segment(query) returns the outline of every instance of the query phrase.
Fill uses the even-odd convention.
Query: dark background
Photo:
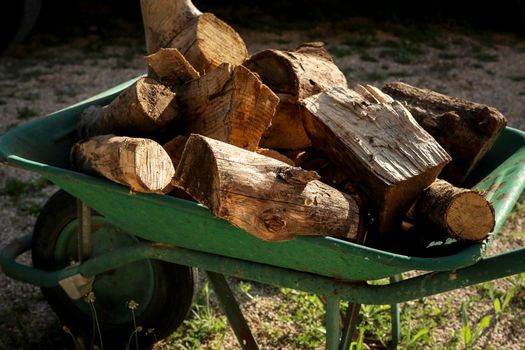
[[[308,0],[277,1],[235,0],[226,1],[208,0],[195,0],[194,4],[202,11],[212,12],[235,27],[263,28],[277,25],[281,28],[292,28],[299,29],[310,26],[313,22],[327,20],[336,20],[353,17],[367,17],[379,22],[389,22],[425,26],[429,24],[440,24],[477,30],[486,30],[502,32],[513,32],[521,35],[525,33],[525,0],[507,0],[484,3],[480,1],[457,1],[447,0],[420,2],[410,1],[366,1]],[[11,49],[16,46],[14,41],[25,43],[37,40],[42,44],[59,44],[79,36],[86,35],[94,31],[103,38],[109,36],[118,35],[131,30],[142,31],[140,8],[140,0],[115,0],[111,1],[95,0],[68,1],[64,0],[41,0],[40,9],[32,9],[38,13],[35,24],[27,35],[22,32],[30,30],[26,24],[21,24],[22,12],[39,0],[12,0],[0,12],[0,30],[2,37],[0,43],[0,50]],[[14,40],[17,30],[18,38]]]

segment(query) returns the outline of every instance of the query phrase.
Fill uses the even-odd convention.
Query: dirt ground
[[[237,27],[251,53],[267,48],[290,49],[306,41],[324,41],[339,67],[346,75],[350,85],[366,83],[381,87],[384,83],[399,80],[496,107],[508,118],[509,126],[525,130],[525,40],[514,35],[472,30],[467,28],[435,25],[422,28],[408,25],[372,23],[368,20],[358,18],[346,21],[311,23],[308,28],[292,30],[276,22],[259,28]],[[87,35],[73,36],[65,43],[52,40],[48,34],[35,37],[7,56],[0,58],[0,135],[16,126],[61,109],[145,72],[143,33],[135,24],[121,24],[124,35],[108,38],[97,26],[89,27]],[[70,343],[38,288],[10,279],[0,273],[0,349],[51,349],[68,348]],[[39,209],[56,188],[42,181],[34,175],[0,164],[0,247],[17,236],[31,232]],[[428,298],[440,307],[452,309],[448,322],[433,331],[432,338],[436,348],[448,348],[454,333],[460,326],[459,300],[469,300],[470,316],[474,320],[491,308],[486,299],[476,297],[478,289],[468,288]],[[479,348],[508,349],[525,349],[525,293],[514,297],[509,316],[501,319],[479,343]],[[501,235],[491,246],[490,254],[525,246],[524,211],[516,211]],[[252,327],[256,329],[271,321],[271,299],[261,287],[260,297],[243,301]],[[268,349],[284,348],[293,349],[292,345],[264,337],[264,332],[260,330],[262,347]],[[229,329],[224,339],[223,347],[228,349],[237,347],[232,333]],[[511,282],[500,280],[501,290],[507,290]],[[26,255],[22,261],[30,262]]]

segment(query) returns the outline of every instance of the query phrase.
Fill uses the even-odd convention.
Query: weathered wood
[[[275,150],[266,148],[259,148],[259,147],[254,151],[258,154],[273,158],[274,159],[281,161],[291,166],[295,166],[294,161],[291,160],[291,159]]]
[[[360,227],[359,209],[353,197],[344,194],[317,180],[319,176],[313,172],[290,166],[277,160],[218,141],[198,135],[191,135],[188,141],[174,179],[175,184],[183,189],[198,201],[206,206],[217,216],[224,219],[256,236],[266,240],[279,241],[292,239],[296,235],[331,235],[356,240]]]
[[[276,108],[280,99],[251,72],[243,66],[234,67],[225,63],[210,73],[186,84],[180,90],[180,104],[185,114],[181,117],[185,126],[185,133],[196,133],[229,143],[249,150],[255,151],[264,132],[270,124]]]
[[[90,173],[101,175],[113,181],[130,187],[133,192],[162,192],[168,189],[175,171],[170,158],[161,146],[152,140],[140,138],[120,137],[113,135],[99,135],[76,143],[71,150],[71,161],[74,168]]]
[[[140,1],[146,40],[147,52],[151,54],[157,51],[161,48],[167,47],[171,40],[193,19],[198,17],[203,14],[192,4],[191,0],[142,0]]]
[[[77,126],[80,136],[85,137],[107,134],[130,135],[138,135],[155,131],[176,117],[178,112],[178,107],[175,93],[166,86],[154,79],[150,78],[142,78],[126,89],[108,105],[104,107],[98,106],[89,107],[82,112]]]
[[[444,238],[448,236],[461,240],[480,241],[488,237],[488,235],[494,228],[495,223],[494,208],[481,194],[473,190],[458,188],[443,180],[437,180],[421,193],[411,211],[413,221],[418,228],[418,232],[435,231],[443,234]]]
[[[264,147],[282,149],[301,149],[311,146],[311,142],[305,131],[297,102],[285,102],[281,99],[278,105],[270,126],[265,132],[261,140],[261,146]]]
[[[188,61],[187,61],[177,48],[161,48],[156,52],[145,57],[146,60],[158,79],[169,86],[179,85],[198,78],[200,75]]]
[[[319,149],[347,174],[355,187],[375,212],[377,229],[383,237],[398,228],[405,214],[420,192],[434,181],[443,167],[451,158],[430,135],[420,127],[407,110],[398,102],[373,87],[358,87],[354,89],[334,88],[327,91],[310,97],[302,101],[305,127],[315,148]]]
[[[164,144],[163,147],[166,152],[169,156],[172,161],[174,168],[177,169],[179,163],[187,140],[189,136],[185,135],[179,135],[170,141]]]
[[[239,65],[243,63],[248,56],[248,52],[244,42],[238,33],[227,24],[210,13],[205,13],[187,22],[189,23],[171,40],[167,46],[177,48],[201,75],[208,73],[223,63],[228,63],[234,65]]]
[[[311,146],[311,142],[306,134],[300,115],[298,101],[312,95],[326,90],[333,87],[347,87],[347,82],[345,76],[338,68],[322,43],[306,43],[292,51],[264,50],[252,56],[244,65],[259,75],[264,83],[270,87],[281,99],[275,115],[272,124],[263,137],[262,146],[271,148],[286,149],[299,149]]]
[[[397,82],[384,85],[383,90],[397,100],[402,102],[422,127],[432,135],[452,157],[452,162],[445,167],[439,176],[456,185],[461,184],[483,156],[492,146],[506,125],[506,118],[495,108],[465,100],[451,97],[426,89],[417,88],[401,82]]]
[[[262,51],[253,55],[244,64],[245,66],[259,75],[264,83],[270,87],[275,93],[292,95],[299,100],[334,87],[347,87],[347,82],[345,76],[338,68],[329,54],[324,47],[323,43],[306,43],[291,51],[272,50],[272,49]]]

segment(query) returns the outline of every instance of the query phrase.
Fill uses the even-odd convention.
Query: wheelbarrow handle
[[[31,248],[31,234],[13,241],[0,252],[0,264],[7,275],[18,280],[45,287],[54,287],[60,281],[77,274],[87,277],[93,276],[141,259],[154,259],[191,266],[236,277],[248,279],[268,284],[297,289],[321,295],[336,295],[339,299],[362,304],[393,304],[407,301],[517,274],[525,271],[525,247],[483,259],[471,266],[451,271],[434,272],[386,285],[371,285],[361,282],[351,282],[283,268],[176,247],[168,245],[149,242],[139,243],[133,246],[121,248],[92,258],[79,265],[52,272],[39,270],[15,262],[16,257]]]

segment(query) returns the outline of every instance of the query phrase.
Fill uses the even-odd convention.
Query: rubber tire
[[[137,325],[143,327],[143,331],[139,333],[140,348],[147,348],[156,341],[166,337],[173,333],[186,317],[191,307],[194,295],[194,269],[185,266],[159,261],[151,260],[155,283],[153,295],[149,304],[136,319]],[[55,264],[55,246],[62,231],[69,223],[77,218],[75,198],[60,189],[47,201],[38,217],[33,234],[32,256],[34,268],[51,271],[65,267]],[[73,303],[61,287],[57,286],[53,288],[42,288],[43,295],[64,325],[68,326],[73,332],[89,346],[92,338],[93,320],[91,314],[86,313]],[[104,347],[114,349],[124,349],[134,329],[130,311],[130,318],[128,322],[115,324],[99,320]],[[146,335],[146,331],[152,327],[155,333]],[[125,300],[118,300],[119,303],[125,303]],[[94,211],[93,215],[100,215]]]

